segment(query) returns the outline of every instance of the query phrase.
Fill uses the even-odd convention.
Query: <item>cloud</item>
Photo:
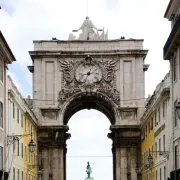
[[[15,11],[14,7],[13,9],[12,1],[10,0],[0,0],[0,4],[3,11],[5,11],[7,14],[12,16]]]
[[[0,4],[4,3],[6,13],[0,13],[0,27],[9,45],[16,57],[17,63],[10,64],[10,74],[13,80],[24,96],[31,93],[32,86],[31,84],[32,74],[28,73],[27,65],[31,65],[32,61],[29,55],[28,51],[33,50],[33,40],[49,40],[53,37],[63,40],[67,40],[70,32],[74,29],[78,29],[81,25],[87,13],[87,1],[81,0],[13,0],[0,0]],[[117,39],[123,36],[130,38],[144,39],[144,48],[149,50],[145,63],[151,64],[149,70],[145,73],[146,81],[146,96],[154,91],[156,86],[163,78],[169,69],[169,63],[163,60],[163,48],[170,31],[170,23],[163,16],[169,1],[170,0],[97,0],[89,0],[89,6],[88,15],[96,27],[100,29],[104,26],[109,31],[109,39]],[[112,142],[107,137],[110,123],[107,117],[96,111],[81,111],[73,116],[69,121],[70,131],[72,137],[68,142],[68,155],[107,155],[111,156],[111,146]],[[112,158],[106,157],[92,158],[88,157],[82,158],[69,158],[67,163],[68,179],[73,180],[76,174],[76,179],[85,179],[86,175],[85,171],[87,160],[90,160],[93,170],[93,176],[95,180],[100,179],[112,179]]]

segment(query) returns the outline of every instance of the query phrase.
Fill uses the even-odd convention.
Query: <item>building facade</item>
[[[169,166],[169,153],[170,155],[169,146],[170,139],[169,136],[168,126],[170,115],[170,74],[168,73],[162,81],[162,82],[157,85],[156,89],[151,97],[149,98],[147,103],[145,112],[141,120],[142,120],[141,131],[142,129],[142,141],[141,145],[142,161],[142,179],[145,180],[166,180],[168,176]],[[153,158],[152,159],[152,163],[149,162],[149,157]]]
[[[6,88],[7,82],[6,84],[7,78],[7,65],[15,61],[15,58],[6,41],[3,35],[0,30],[0,178],[5,170],[6,156],[7,156],[6,151],[6,113],[7,93]]]
[[[170,64],[170,77],[171,103],[171,111],[172,116],[169,120],[169,130],[171,139],[170,146],[170,152],[169,158],[170,164],[169,168],[171,173],[168,176],[172,179],[180,179],[180,154],[179,156],[180,148],[180,117],[178,112],[180,112],[178,110],[180,106],[180,57],[180,17],[180,1],[178,0],[170,0],[169,4],[166,10],[164,17],[171,21],[171,31],[169,36],[164,46],[164,60],[169,60]]]
[[[28,105],[18,90],[9,75],[7,81],[8,85],[7,87],[8,89],[8,104],[7,129],[7,135],[8,139],[7,150],[8,159],[7,157],[6,168],[8,173],[9,171],[9,179],[12,180],[36,180],[37,178],[37,149],[36,147],[35,152],[29,152],[29,148],[28,145],[31,139],[32,138],[37,145],[37,126],[36,124],[37,120],[31,109],[28,106]],[[18,135],[18,138],[12,141],[11,137]]]
[[[147,114],[143,116],[142,120],[142,124],[141,128],[142,132],[141,139],[141,158],[142,164],[141,162],[142,168],[142,180],[146,180],[150,179],[155,180],[155,162],[155,158],[153,162],[153,163],[150,168],[148,162],[148,160],[149,155],[150,155],[154,148],[153,147],[155,143],[154,136],[154,117],[155,119],[154,111],[149,111],[151,112],[146,112]]]

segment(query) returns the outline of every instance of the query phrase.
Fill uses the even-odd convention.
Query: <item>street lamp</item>
[[[11,145],[15,143],[15,141],[19,141],[21,139],[26,136],[29,136],[31,134],[18,135],[14,135],[14,134],[10,136],[8,134],[7,139],[7,145]],[[29,152],[34,152],[35,151],[35,147],[36,145],[32,138],[32,132],[31,135],[31,139],[28,145],[29,147]]]
[[[153,157],[149,154],[148,158],[147,158],[149,165],[152,165],[153,163]]]
[[[176,112],[179,119],[180,119],[180,102],[177,102],[175,105],[175,112]]]
[[[31,152],[31,153],[35,151],[35,147],[36,145],[32,138],[32,132],[31,134],[31,140],[28,145],[29,147],[29,152]]]

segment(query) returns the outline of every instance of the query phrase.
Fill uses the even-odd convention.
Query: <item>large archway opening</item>
[[[113,167],[111,146],[112,144],[112,140],[108,139],[106,134],[110,133],[109,128],[111,124],[107,116],[97,110],[92,109],[90,110],[83,110],[79,111],[72,116],[69,120],[67,125],[69,126],[69,131],[71,134],[71,138],[67,142],[67,149],[68,147],[67,156],[67,179],[70,180],[79,179],[84,180],[87,176],[86,171],[87,161],[89,161],[92,168],[92,176],[94,180],[101,179],[108,179],[113,180]]]

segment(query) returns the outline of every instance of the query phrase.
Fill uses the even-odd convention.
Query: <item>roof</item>
[[[9,62],[11,63],[12,61],[16,61],[15,57],[12,52],[10,48],[3,35],[1,31],[0,32],[0,38],[4,44],[6,49],[8,50],[8,52],[10,55],[12,59],[13,60]]]

